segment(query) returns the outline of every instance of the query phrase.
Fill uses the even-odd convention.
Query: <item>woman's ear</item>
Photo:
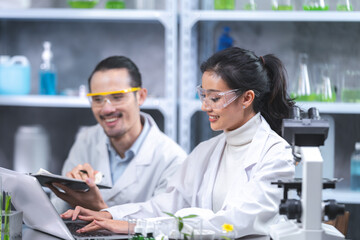
[[[253,90],[246,90],[248,91],[244,92],[242,96],[243,100],[243,108],[248,108],[252,103],[255,97],[255,94]]]
[[[136,95],[138,104],[140,106],[145,102],[147,95],[147,89],[145,88],[141,88],[139,91],[138,90]]]

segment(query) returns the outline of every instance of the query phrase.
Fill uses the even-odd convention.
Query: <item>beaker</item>
[[[332,79],[333,79],[333,75],[330,73],[332,72],[329,65],[327,64],[321,64],[318,69],[319,73],[319,79],[318,79],[316,87],[316,91],[317,101],[330,102],[335,102],[336,100],[336,94]]]
[[[234,10],[235,8],[235,0],[214,0],[214,9],[217,10]]]
[[[316,97],[316,95],[311,92],[311,87],[308,68],[308,55],[305,53],[300,53],[299,56],[299,64],[295,80],[292,84],[292,88],[290,94],[292,98],[296,98],[296,101],[314,101]]]
[[[339,11],[353,11],[353,7],[350,0],[339,0],[337,1],[336,10]]]
[[[293,7],[292,0],[272,0],[272,10],[289,11],[293,10],[294,9]]]
[[[329,10],[328,0],[304,0],[303,9],[303,10],[310,11],[325,11]]]
[[[346,70],[342,78],[341,100],[344,102],[351,102],[360,103],[360,71],[356,70]]]
[[[236,1],[236,9],[245,10],[250,11],[257,10],[257,6],[255,0],[240,0]]]

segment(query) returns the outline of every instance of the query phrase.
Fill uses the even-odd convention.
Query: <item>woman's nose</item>
[[[202,100],[201,110],[205,112],[210,111],[213,109],[207,104],[205,100],[203,102]]]

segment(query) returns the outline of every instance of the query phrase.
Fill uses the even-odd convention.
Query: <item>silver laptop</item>
[[[62,220],[36,178],[26,174],[20,173],[3,168],[0,168],[0,174],[2,181],[3,191],[9,192],[12,198],[12,203],[16,210],[23,212],[23,222],[29,227],[63,239],[79,240],[86,239],[126,239],[130,237],[126,234],[115,234],[106,230],[102,230],[90,233],[80,234],[76,234],[76,229],[87,223],[81,222],[67,222]]]

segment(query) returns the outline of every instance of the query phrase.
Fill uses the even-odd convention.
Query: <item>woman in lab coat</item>
[[[278,221],[278,208],[282,195],[282,190],[271,184],[272,181],[292,179],[294,174],[294,168],[291,151],[284,139],[280,137],[282,119],[288,117],[291,108],[294,104],[287,94],[286,89],[286,72],[280,60],[273,55],[257,56],[250,51],[234,47],[216,53],[202,64],[202,83],[197,89],[202,105],[202,110],[208,114],[211,128],[215,131],[223,131],[223,133],[198,145],[192,152],[169,184],[166,192],[156,196],[146,202],[116,206],[97,212],[78,207],[63,214],[63,218],[77,218],[94,221],[78,232],[83,232],[101,228],[106,228],[116,232],[128,232],[126,219],[166,216],[164,212],[175,213],[179,216],[198,214],[203,219],[203,229],[211,229],[221,235],[221,227],[224,223],[233,224],[235,238],[251,235],[267,235],[269,226]]]

